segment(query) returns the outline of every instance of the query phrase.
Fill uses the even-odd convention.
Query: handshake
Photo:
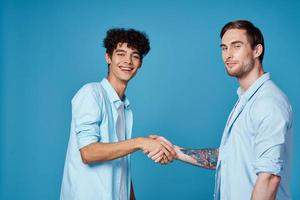
[[[151,135],[147,138],[142,138],[145,140],[143,141],[141,150],[151,159],[155,162],[158,163],[163,164],[167,164],[171,162],[175,159],[178,159],[179,147],[176,146],[166,139],[164,137],[155,135]]]

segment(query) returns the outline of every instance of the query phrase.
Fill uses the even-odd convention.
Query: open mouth
[[[133,67],[125,66],[119,66],[119,68],[123,71],[127,72],[131,72],[133,69]]]

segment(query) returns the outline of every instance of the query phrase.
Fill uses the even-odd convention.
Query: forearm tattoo
[[[195,150],[191,149],[181,149],[181,152],[195,159],[197,163],[197,165],[203,168],[210,169],[215,169],[217,164],[218,156],[218,149],[214,149],[210,148],[212,149],[199,149]]]

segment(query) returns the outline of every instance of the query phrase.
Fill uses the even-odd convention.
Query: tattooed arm
[[[213,170],[216,168],[218,157],[219,149],[210,148],[204,149],[187,149],[174,145],[164,137],[155,135],[150,135],[149,137],[153,139],[160,140],[165,142],[171,146],[173,146],[174,149],[176,153],[176,159],[180,160],[184,162],[198,166],[204,168]],[[154,159],[156,158],[155,155],[150,153],[148,156],[149,158]],[[167,164],[165,163],[159,162],[162,164]]]
[[[204,168],[213,170],[216,168],[218,157],[218,149],[209,148],[207,149],[187,149],[176,146],[174,146],[175,152],[176,150],[178,160],[179,160]]]

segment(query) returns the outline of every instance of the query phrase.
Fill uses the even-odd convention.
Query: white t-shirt
[[[117,109],[118,113],[118,117],[116,127],[116,131],[119,141],[122,141],[127,139],[126,136],[126,128],[125,119],[124,104],[123,101]],[[126,200],[128,195],[127,196],[128,188],[126,187],[127,183],[127,176],[128,176],[127,172],[128,168],[127,161],[127,156],[120,158],[121,160],[121,165],[120,165],[122,169],[121,168],[120,193],[120,200]]]

